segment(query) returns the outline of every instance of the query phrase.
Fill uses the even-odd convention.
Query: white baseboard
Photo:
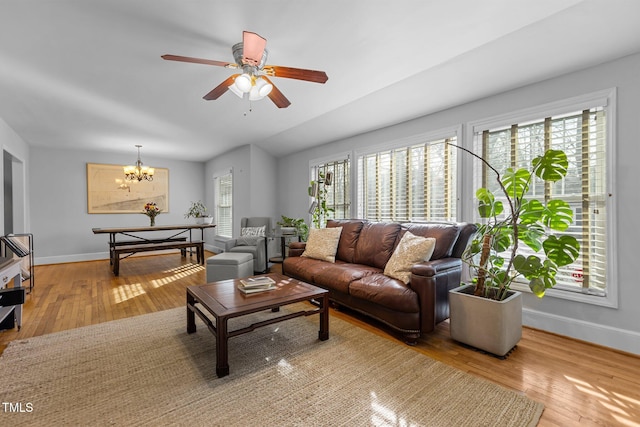
[[[106,252],[102,252],[100,253],[77,254],[43,257],[34,257],[34,265],[43,265],[64,263],[77,262],[89,261],[102,260],[108,260],[110,255]]]
[[[640,355],[640,333],[590,322],[542,312],[525,308],[523,308],[523,325],[592,343],[634,354]]]

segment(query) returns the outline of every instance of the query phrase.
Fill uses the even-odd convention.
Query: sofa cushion
[[[460,233],[460,227],[454,223],[430,223],[426,224],[416,223],[408,223],[402,224],[403,234],[405,230],[417,236],[428,237],[432,237],[436,239],[436,243],[434,251],[431,257],[432,260],[439,259],[451,256],[452,251]]]
[[[353,263],[355,255],[355,249],[358,238],[365,221],[363,220],[329,220],[327,223],[327,228],[342,227],[342,231],[336,255],[336,259],[344,261],[344,262]]]
[[[380,274],[382,270],[372,267],[363,265],[347,263],[338,260],[328,269],[324,269],[321,274],[316,275],[314,282],[318,285],[327,289],[332,289],[346,294],[349,293],[349,287],[351,282],[358,280],[369,275]]]
[[[395,247],[397,237],[400,230],[400,225],[395,223],[365,223],[363,226],[357,241],[354,257],[354,263],[372,266],[383,270]]]
[[[349,292],[351,296],[367,300],[396,311],[411,313],[420,311],[420,306],[417,293],[410,289],[402,282],[396,279],[388,277],[383,274],[373,274],[352,282],[349,287]]]
[[[334,227],[336,228],[311,229],[308,238],[305,250],[301,256],[330,262],[334,264],[337,249],[342,229],[341,227]]]
[[[283,266],[283,270],[286,275],[297,278],[308,283],[317,283],[318,280],[326,270],[333,268],[336,264],[305,257],[298,256],[294,257],[288,257],[284,259]]]
[[[385,267],[384,274],[390,277],[400,280],[407,285],[410,282],[412,266],[420,262],[427,261],[430,259],[435,247],[436,239],[416,236],[407,230],[404,234]]]

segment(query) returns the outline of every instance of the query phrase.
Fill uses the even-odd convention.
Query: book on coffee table
[[[275,285],[271,285],[267,287],[261,287],[247,288],[241,285],[236,286],[242,293],[246,294],[250,294],[268,291],[273,290],[277,288]]]
[[[260,276],[256,277],[252,277],[245,279],[241,279],[240,281],[244,287],[249,288],[263,287],[267,286],[275,285],[276,282],[268,276]]]
[[[272,290],[276,288],[274,279],[265,276],[257,277],[245,279],[240,280],[241,283],[236,286],[242,292],[247,294],[252,293],[265,291]]]

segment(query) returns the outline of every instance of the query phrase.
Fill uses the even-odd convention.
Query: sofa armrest
[[[440,273],[444,272],[451,269],[457,269],[461,268],[461,260],[458,258],[443,258],[438,260],[428,261],[416,264],[412,267],[411,272],[413,275],[431,277],[435,276]]]
[[[236,239],[230,239],[226,241],[225,242],[225,252],[228,252],[231,248],[235,247],[237,242]]]
[[[288,256],[290,257],[294,257],[301,256],[304,251],[306,247],[306,242],[291,242],[289,245],[289,252]]]
[[[436,324],[441,322],[449,317],[449,290],[450,290],[460,285],[462,266],[461,259],[449,257],[417,264],[412,267],[412,273],[409,287],[417,293],[422,311],[421,316],[421,333],[428,333],[434,330]]]

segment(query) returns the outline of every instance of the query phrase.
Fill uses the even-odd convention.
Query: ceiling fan
[[[242,74],[235,74],[229,77],[203,97],[206,100],[213,100],[217,99],[228,90],[243,98],[248,97],[249,100],[258,100],[267,95],[279,109],[288,107],[291,103],[271,81],[268,77],[278,77],[295,79],[324,84],[328,79],[326,72],[271,65],[265,65],[268,55],[266,47],[266,39],[253,32],[243,31],[243,41],[233,45],[232,50],[235,63],[174,55],[166,54],[161,56],[164,60],[169,60],[196,63],[225,67],[231,69],[242,69]]]

